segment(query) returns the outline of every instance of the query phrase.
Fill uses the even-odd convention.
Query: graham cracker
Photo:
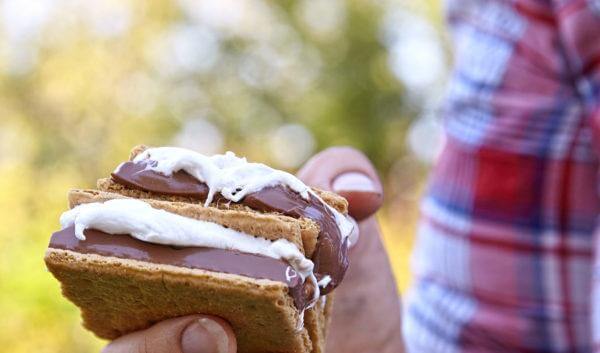
[[[124,334],[146,328],[159,321],[175,317],[199,313],[222,317],[230,323],[236,335],[239,353],[324,353],[326,328],[331,303],[328,299],[326,304],[321,302],[305,312],[305,325],[298,331],[299,314],[285,284],[280,282],[262,279],[255,279],[242,276],[120,258],[49,248],[46,253],[45,262],[51,273],[61,282],[63,295],[73,302],[81,309],[83,325],[101,338],[114,339]]]
[[[325,203],[339,212],[343,214],[348,214],[348,201],[343,197],[333,192],[328,191],[320,189],[315,187],[311,187],[312,191],[316,193]]]
[[[325,353],[327,330],[331,320],[331,311],[333,307],[334,293],[330,293],[325,297],[320,298],[313,310],[306,310],[304,319],[305,327],[309,327],[308,331],[313,347],[312,353]]]
[[[171,195],[167,195],[131,188],[118,183],[111,178],[102,178],[97,180],[97,188],[103,191],[119,193],[125,193],[130,194],[131,197],[142,198],[149,198],[163,200],[184,202],[193,203],[201,203],[197,198],[187,196]],[[342,214],[346,214],[348,211],[348,203],[346,199],[334,193],[313,187],[310,188],[327,204]],[[210,206],[222,208],[241,208],[250,209],[246,206],[230,202],[219,201],[221,202],[212,202]]]
[[[266,214],[240,209],[222,209],[214,207],[205,207],[201,205],[181,202],[173,202],[150,199],[140,199],[154,208],[164,210],[176,214],[194,219],[216,223],[243,233],[271,240],[285,239],[296,245],[301,252],[310,257],[314,248],[313,246],[309,253],[305,253],[303,242],[302,229],[304,229],[304,238],[315,238],[309,242],[315,243],[318,236],[318,225],[311,221],[305,219],[301,220],[286,216],[274,214]],[[93,190],[72,189],[68,195],[70,209],[80,204],[102,202],[109,200],[127,197],[120,194]]]
[[[49,248],[45,257],[46,266],[61,283],[63,294],[81,309],[84,326],[102,338],[113,339],[130,332],[146,328],[159,321],[174,317],[199,313],[222,317],[231,324],[238,340],[238,353],[324,353],[327,328],[331,314],[333,294],[329,294],[326,300],[319,300],[314,307],[305,311],[303,328],[298,331],[299,313],[285,283],[236,275],[128,259]],[[214,203],[206,208],[195,198],[162,195],[126,187],[115,182],[110,178],[98,179],[98,190],[72,190],[69,194],[70,207],[85,203],[128,197],[141,199],[156,208],[191,218],[214,222],[239,231],[273,240],[283,238],[295,244],[307,257],[311,257],[316,245],[320,227],[311,219],[296,219],[275,213],[258,212],[243,205],[227,202]],[[329,205],[345,215],[349,205],[345,199],[333,193],[313,188],[314,192]],[[131,151],[130,160],[148,147],[138,146]]]
[[[119,184],[110,178],[98,179],[97,186],[100,191],[122,195],[128,197],[146,200],[154,200],[192,204],[201,207],[205,207],[196,199],[182,196],[166,195],[130,188]],[[312,256],[316,247],[319,231],[319,226],[312,220],[305,218],[298,219],[300,227],[302,240],[304,249],[307,255]],[[284,216],[277,213],[265,213],[256,211],[246,206],[239,204],[227,202],[212,202],[208,208],[226,210],[234,210],[248,212],[254,214]]]
[[[332,192],[327,191],[313,187],[311,189],[325,202],[342,214],[346,214],[348,211],[348,203],[346,199]],[[143,145],[138,145],[133,147],[130,153],[129,160],[132,161],[136,156],[144,151],[150,147]]]

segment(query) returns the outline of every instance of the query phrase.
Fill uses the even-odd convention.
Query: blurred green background
[[[435,111],[447,73],[449,58],[438,1],[301,0],[297,1],[143,1],[0,0],[0,218],[0,352],[97,352],[104,343],[80,327],[79,311],[61,296],[58,282],[46,271],[42,259],[50,234],[59,228],[58,217],[66,208],[66,191],[72,187],[91,187],[128,156],[129,149],[136,144],[185,146],[206,153],[229,151],[294,172],[312,154],[331,145],[353,145],[368,154],[380,172],[386,187],[386,205],[379,215],[400,288],[405,289],[409,282],[408,266],[419,197],[426,179],[426,173],[442,142]]]

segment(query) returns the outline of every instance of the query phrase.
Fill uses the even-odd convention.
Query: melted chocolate
[[[74,227],[69,227],[52,234],[49,246],[51,248],[75,251],[81,253],[88,253],[149,262],[159,264],[165,264],[224,273],[235,274],[258,279],[267,279],[285,283],[288,287],[296,306],[300,310],[304,310],[312,298],[313,292],[312,283],[308,281],[303,282],[290,265],[284,261],[258,255],[236,252],[238,251],[199,247],[174,248],[170,246],[148,243],[126,235],[111,235],[101,231],[93,229],[85,230],[86,241],[81,241],[75,237]],[[286,273],[292,277],[287,278]]]
[[[320,228],[320,232],[312,259],[315,265],[314,273],[318,281],[328,274],[331,278],[331,282],[320,291],[322,295],[329,293],[341,282],[348,266],[346,238],[342,243],[342,237],[334,215],[318,198],[311,194],[308,200],[303,199],[299,194],[284,186],[267,187],[245,196],[240,203],[260,212],[277,212],[295,218],[308,218],[316,222]],[[147,162],[126,162],[112,174],[112,178],[118,183],[131,188],[167,195],[185,196],[204,201],[208,193],[208,186],[183,171],[178,171],[168,177],[147,168]],[[225,200],[219,195],[215,195],[215,200]]]

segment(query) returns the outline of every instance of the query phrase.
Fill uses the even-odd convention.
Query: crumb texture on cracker
[[[238,353],[269,353],[284,352],[297,353],[324,352],[328,305],[319,304],[306,311],[304,328],[297,332],[298,314],[284,284],[279,282],[250,279],[246,277],[166,265],[157,265],[140,261],[73,252],[68,250],[48,249],[45,259],[48,269],[61,282],[63,294],[81,309],[84,326],[101,338],[114,339],[122,335],[145,328],[159,321],[175,317],[199,313],[221,316],[231,324],[238,341]]]
[[[328,294],[325,300],[318,300],[313,307],[304,311],[304,326],[298,331],[301,314],[295,305],[289,288],[283,282],[150,262],[60,249],[48,248],[45,258],[46,266],[61,283],[63,295],[80,308],[84,326],[100,337],[110,339],[147,327],[159,321],[179,316],[199,313],[222,317],[232,325],[238,341],[238,352],[285,353],[323,353],[334,294]],[[235,201],[256,190],[274,184],[282,184],[302,195],[316,196],[339,215],[348,214],[348,203],[344,198],[334,193],[309,187],[290,174],[228,154],[204,158],[213,160],[202,164],[202,168],[184,168],[187,161],[200,159],[193,153],[176,151],[181,158],[172,159],[173,150],[158,149],[140,145],[131,150],[130,161],[146,161],[159,172],[168,174],[181,169],[204,183],[233,203],[218,197],[213,203],[209,197],[202,203],[198,198],[154,193],[122,185],[111,178],[98,179],[98,190],[73,190],[68,194],[70,208],[119,200],[138,199],[152,208],[197,221],[210,222],[228,229],[273,242],[282,240],[291,244],[305,260],[314,254],[322,227],[312,219],[284,216],[283,212],[257,211]]]

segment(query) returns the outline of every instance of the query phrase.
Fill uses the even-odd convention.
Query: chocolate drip
[[[329,274],[331,282],[321,290],[321,294],[327,294],[341,282],[348,266],[347,249],[347,239],[342,241],[342,236],[333,214],[318,198],[311,194],[308,200],[303,199],[300,195],[284,186],[274,186],[249,194],[242,199],[240,203],[260,212],[277,212],[295,218],[308,218],[316,222],[320,228],[320,232],[315,250],[311,259],[315,265],[314,273],[318,281]],[[118,183],[132,188],[167,195],[185,196],[204,201],[208,193],[208,186],[183,171],[178,171],[168,177],[147,168],[147,162],[134,163],[126,162],[112,174],[112,178]],[[216,195],[215,200],[223,200],[222,196]]]
[[[308,281],[302,282],[300,277],[289,264],[284,261],[258,255],[236,252],[238,251],[199,247],[174,248],[170,246],[154,244],[142,241],[126,235],[111,235],[95,229],[89,229],[84,232],[87,240],[81,241],[75,237],[74,227],[69,227],[52,234],[49,246],[51,248],[75,251],[80,253],[89,254],[87,253],[149,262],[159,264],[164,264],[231,274],[235,274],[258,279],[266,279],[281,282],[287,285],[297,308],[302,311],[310,304],[313,294],[312,282]]]

